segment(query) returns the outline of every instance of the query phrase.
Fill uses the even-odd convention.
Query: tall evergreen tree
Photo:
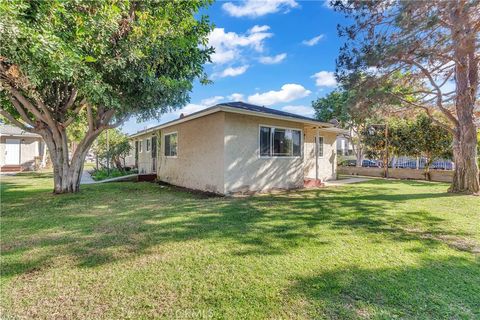
[[[341,81],[348,82],[353,78],[366,73],[370,75],[364,81],[365,85],[398,80],[398,73],[402,74],[400,87],[416,89],[410,90],[398,90],[398,81],[388,93],[398,99],[406,105],[424,110],[435,123],[450,131],[453,136],[453,152],[455,164],[454,179],[449,191],[480,194],[479,169],[477,163],[477,140],[474,109],[478,97],[480,53],[480,4],[477,0],[427,1],[350,1],[333,1],[334,8],[343,12],[355,22],[350,26],[339,27],[340,34],[346,38],[346,44],[342,47],[337,64],[337,76]]]

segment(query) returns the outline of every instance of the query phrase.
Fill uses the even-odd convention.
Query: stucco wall
[[[303,186],[303,157],[259,157],[259,127],[261,124],[266,125],[299,129],[303,130],[303,124],[299,123],[231,113],[225,113],[225,189],[226,193],[255,191],[264,191],[272,189],[284,189],[299,188]]]
[[[323,150],[323,157],[319,157],[318,162],[319,171],[318,176],[321,181],[336,179],[336,138],[336,134],[319,129],[319,136],[323,137],[324,141]],[[305,159],[305,178],[316,178],[315,159],[315,129],[310,127],[305,129],[304,135],[305,139],[304,151]]]
[[[161,141],[159,151],[159,155],[157,176],[161,180],[176,185],[194,189],[218,193],[224,193],[224,175],[223,171],[224,167],[224,125],[225,113],[221,112],[217,112],[203,117],[181,123],[161,130]],[[164,135],[172,132],[177,132],[178,136],[177,153],[177,157],[164,157]]]
[[[150,132],[140,136],[136,137],[133,141],[133,148],[132,152],[133,160],[133,165],[135,162],[135,141],[139,141],[139,143],[142,143],[142,152],[138,152],[138,173],[153,173],[152,167],[153,169],[152,162],[152,147],[150,143],[150,149],[148,152],[146,149],[146,144],[147,146],[146,140],[152,138],[155,134]]]
[[[28,165],[33,163],[35,157],[40,156],[40,148],[41,138],[27,137],[12,137],[2,136],[0,139],[0,165],[5,165],[5,145],[6,139],[20,139],[20,164],[24,165]]]
[[[134,167],[135,165],[135,142],[133,141],[128,142],[130,143],[131,148],[129,153],[130,154],[125,157],[125,165],[129,167]]]

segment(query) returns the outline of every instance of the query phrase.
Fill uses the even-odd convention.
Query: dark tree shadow
[[[7,241],[1,241],[2,275],[9,276],[25,273],[47,267],[59,256],[72,256],[79,267],[92,267],[117,261],[131,259],[148,253],[150,248],[162,244],[198,239],[228,243],[231,255],[277,255],[286,253],[308,241],[314,241],[318,245],[326,245],[329,241],[319,238],[316,228],[320,226],[334,230],[352,230],[369,235],[382,234],[382,241],[403,241],[420,240],[426,248],[452,243],[470,235],[454,233],[443,228],[444,220],[424,211],[403,212],[398,215],[384,214],[394,206],[407,201],[436,197],[450,197],[445,193],[428,192],[429,187],[422,183],[420,190],[426,192],[415,194],[391,194],[391,188],[379,183],[377,187],[357,185],[347,189],[330,189],[296,192],[280,195],[269,195],[238,199],[226,198],[206,198],[194,193],[182,192],[174,188],[147,183],[116,183],[83,186],[80,194],[55,196],[45,190],[25,190],[14,182],[2,185],[2,214],[3,222],[1,228],[10,234]],[[23,262],[10,256],[24,254],[37,249],[47,249],[33,260],[27,259]],[[473,252],[479,247],[474,243],[463,247],[450,245],[455,249]],[[19,236],[10,236],[16,232]]]
[[[315,276],[296,279],[289,293],[302,296],[310,301],[312,309],[319,311],[319,318],[344,319],[480,319],[480,265],[476,262],[465,258],[451,257],[446,259],[424,260],[413,266],[378,269],[373,266],[369,269],[360,269],[356,267],[346,268],[320,273]],[[472,279],[479,281],[475,284],[471,283]]]

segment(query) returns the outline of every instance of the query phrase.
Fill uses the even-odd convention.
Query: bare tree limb
[[[10,93],[12,95],[29,111],[35,116],[38,120],[46,122],[45,119],[37,107],[36,107],[25,97],[19,91],[7,84],[8,85],[4,86]]]
[[[86,109],[87,107],[87,118],[89,129],[89,131],[93,131],[95,130],[93,116],[92,109],[90,104],[87,104]]]
[[[31,127],[35,126],[34,123],[29,117],[22,106],[20,104],[13,96],[8,96],[9,99],[12,104],[20,115],[23,121],[30,125]]]
[[[66,110],[70,109],[73,105],[77,96],[78,92],[76,89],[73,89],[71,93],[68,101],[67,102],[65,106],[65,110]]]
[[[83,99],[77,106],[73,111],[73,115],[62,124],[65,128],[75,121],[76,115],[78,115],[86,105],[86,99]]]
[[[425,110],[430,119],[438,125],[447,130],[453,134],[455,130],[451,127],[442,122],[435,118],[435,116],[431,113],[431,109],[426,106],[419,104],[406,100],[400,96],[394,95],[397,98],[403,102],[408,104],[414,107],[419,108]]]
[[[431,74],[424,66],[417,62],[413,60],[409,59],[403,59],[402,61],[408,64],[413,65],[420,69],[422,72],[428,79],[430,83],[434,88],[436,92],[437,101],[436,105],[447,117],[455,126],[458,126],[458,121],[449,110],[443,107],[443,101],[441,88],[438,85],[433,78]]]
[[[9,120],[11,123],[25,131],[33,133],[35,132],[33,128],[30,128],[28,127],[23,123],[14,118],[12,115],[5,110],[4,109],[0,109],[0,114]]]

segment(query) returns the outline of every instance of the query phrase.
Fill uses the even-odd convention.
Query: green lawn
[[[480,197],[447,195],[445,184],[377,180],[343,187],[237,199],[205,197],[149,183],[117,183],[83,186],[80,195],[51,195],[51,174],[24,174],[14,177],[1,177],[1,319],[32,318],[97,319],[104,318],[174,318],[277,319],[281,318],[318,319],[480,319]]]

